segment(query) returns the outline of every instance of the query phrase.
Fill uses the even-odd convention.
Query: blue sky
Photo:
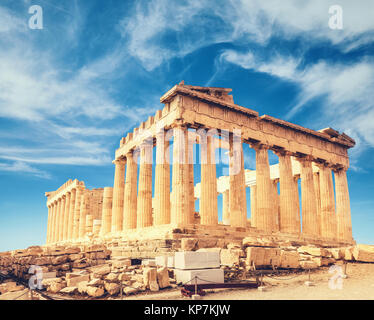
[[[330,126],[353,137],[358,144],[350,151],[351,167],[348,172],[354,237],[358,242],[374,244],[374,160],[374,5],[373,1],[283,1],[117,1],[0,0],[0,251],[45,243],[47,213],[45,191],[55,190],[69,178],[83,180],[89,188],[113,185],[114,168],[111,162],[121,137],[160,108],[159,97],[177,83],[184,79],[187,84],[233,88],[234,103],[316,130]],[[343,30],[333,30],[328,27],[330,5],[339,4],[343,10]],[[30,5],[40,5],[43,10],[43,30],[33,30],[28,27]],[[246,151],[246,168],[254,168],[253,152]]]

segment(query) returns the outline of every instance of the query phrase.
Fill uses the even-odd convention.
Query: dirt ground
[[[304,300],[374,300],[374,264],[364,263],[349,263],[346,270],[347,278],[341,280],[341,289],[335,281],[335,286],[331,285],[332,281],[330,280],[337,273],[329,273],[329,268],[325,267],[311,273],[310,278],[314,286],[306,286],[305,283],[309,278],[308,273],[301,273],[278,277],[274,278],[264,277],[265,291],[260,291],[257,289],[227,289],[209,290],[202,300]],[[190,298],[183,297],[180,292],[180,288],[175,289],[168,289],[155,293],[145,293],[122,298],[125,300],[190,300]],[[28,289],[22,291],[8,293],[4,295],[0,295],[0,300],[29,300]],[[60,295],[51,295],[58,299],[71,299],[72,297]],[[108,298],[111,299],[119,299],[117,298]]]
[[[224,300],[368,300],[374,300],[374,264],[356,263],[349,263],[346,270],[347,278],[342,280],[342,287],[339,289],[336,282],[334,287],[329,281],[336,273],[330,273],[327,267],[311,273],[311,280],[314,286],[306,286],[305,283],[309,279],[307,274],[290,275],[272,279],[264,277],[266,291],[261,291],[254,289],[221,289],[214,292],[211,290],[201,299]],[[125,299],[190,299],[182,297],[179,290],[172,290],[174,291],[162,292],[155,294],[146,294],[135,296],[126,297]]]

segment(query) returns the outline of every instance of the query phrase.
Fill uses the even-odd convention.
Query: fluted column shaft
[[[188,154],[187,156],[188,160],[188,164],[189,186],[189,190],[188,194],[190,199],[190,208],[189,206],[190,214],[190,224],[194,223],[195,217],[194,218],[195,212],[195,207],[194,186],[194,153],[193,153],[195,141],[195,135],[192,135],[193,132],[187,131],[190,136],[191,134],[191,138],[189,135],[188,142]]]
[[[48,208],[47,224],[47,229],[46,244],[48,244],[50,239],[50,230],[52,210],[52,206],[50,205],[46,207]]]
[[[102,217],[102,222],[101,227],[100,234],[104,236],[109,233],[111,232],[112,209],[113,188],[109,187],[105,187],[104,189],[103,196]]]
[[[178,123],[173,130],[174,141],[173,144],[173,156],[172,179],[172,195],[173,199],[171,202],[171,223],[184,225],[189,224],[191,220],[190,207],[191,204],[189,192],[190,191],[189,184],[190,179],[189,174],[188,159],[187,155],[188,141],[187,128]]]
[[[270,233],[276,229],[275,217],[275,213],[273,211],[273,200],[271,188],[270,171],[269,163],[268,158],[268,149],[262,145],[258,145],[253,148],[256,150],[256,174],[257,196],[257,200],[256,204],[257,210],[256,223],[258,229],[263,230]]]
[[[216,172],[215,153],[215,149],[213,144],[213,140],[212,136],[207,136],[203,139],[202,139],[200,144],[201,148],[201,187],[200,210],[201,224],[206,225],[217,225],[218,223],[217,193],[217,181]]]
[[[252,185],[251,187],[250,185],[250,198],[251,216],[251,227],[257,227],[257,220],[256,222],[257,212],[256,204],[257,196],[257,187],[256,185]]]
[[[247,216],[246,199],[245,182],[244,161],[242,141],[241,136],[230,133],[229,138],[229,181],[230,185],[229,190],[229,197],[230,225],[234,227],[241,227],[245,228],[247,224]]]
[[[56,242],[56,234],[57,226],[58,208],[58,203],[56,200],[53,204],[54,208],[53,217],[53,222],[52,229],[51,242],[54,243]]]
[[[352,232],[351,217],[350,202],[348,186],[346,171],[346,169],[340,169],[334,171],[335,181],[336,209],[337,221],[337,229],[338,239],[344,241],[352,242]]]
[[[123,217],[124,196],[125,178],[125,161],[122,159],[118,159],[114,161],[115,167],[115,174],[113,192],[113,196],[112,219],[112,232],[122,231]]]
[[[85,232],[86,236],[87,234],[91,234],[93,231],[93,216],[91,214],[87,214],[86,217],[85,228]]]
[[[334,190],[332,178],[332,174],[331,169],[323,165],[320,166],[320,186],[321,208],[321,221],[322,219],[321,227],[322,237],[333,239],[337,238],[336,230],[337,230],[335,209]]]
[[[152,160],[153,152],[152,154],[153,144],[150,142],[144,142],[140,147],[140,157],[139,176],[137,210],[137,228],[147,227],[152,225]]]
[[[156,156],[155,179],[155,192],[154,196],[155,200],[154,213],[154,225],[170,224],[170,165],[169,142],[165,140],[165,134],[163,130],[156,135]]]
[[[63,241],[67,240],[68,236],[68,228],[70,209],[70,204],[71,194],[72,193],[68,192],[66,194],[65,206],[64,215],[63,235]]]
[[[86,217],[89,211],[89,193],[86,191],[85,190],[81,198],[80,212],[79,225],[79,238],[83,238],[85,236],[86,232]]]
[[[275,215],[275,227],[274,231],[279,231],[280,229],[280,196],[278,193],[278,179],[274,179],[276,180],[271,180],[271,185],[273,201],[273,211]]]
[[[84,192],[83,188],[77,188],[76,195],[75,206],[74,210],[73,233],[72,238],[74,239],[78,239],[79,237],[80,217],[80,213],[82,200],[83,192]]]
[[[316,206],[317,224],[318,236],[322,236],[322,229],[321,206],[320,189],[320,185],[319,172],[313,172],[313,180],[315,193],[316,199]]]
[[[229,188],[222,193],[222,204],[223,202],[222,211],[223,213],[222,218],[223,224],[228,225],[230,225],[229,205]]]
[[[297,186],[294,179],[292,170],[291,155],[287,152],[281,152],[277,154],[279,158],[280,204],[280,231],[287,233],[300,234],[300,223],[299,200],[299,196]]]
[[[58,241],[62,241],[63,239],[63,227],[64,223],[65,209],[65,205],[66,201],[65,196],[64,194],[61,199],[60,208],[59,226],[58,233]]]
[[[314,186],[314,181],[312,165],[311,159],[308,158],[304,159],[298,159],[300,163],[300,168],[301,188],[302,210],[302,233],[305,235],[313,236],[317,237],[319,234],[318,226],[317,207],[316,194]]]
[[[70,205],[68,221],[67,236],[67,240],[72,240],[73,238],[73,233],[74,219],[75,211],[76,193],[77,193],[75,187],[71,192]]]
[[[137,224],[137,175],[138,167],[134,153],[132,151],[126,155],[127,162],[126,166],[126,184],[124,192],[124,210],[123,225],[124,229],[132,229],[136,228]]]

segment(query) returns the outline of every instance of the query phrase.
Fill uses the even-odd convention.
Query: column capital
[[[333,164],[326,161],[322,161],[324,162],[315,162],[316,166],[320,169],[326,169],[324,168],[333,169],[334,167],[334,165]]]
[[[175,129],[173,128],[187,129],[188,126],[189,125],[182,120],[177,120],[171,124],[171,128],[172,128]]]
[[[116,165],[123,164],[127,163],[126,162],[126,159],[124,158],[119,158],[112,161],[112,163]]]
[[[334,173],[345,172],[349,169],[348,168],[347,166],[339,165],[335,165],[334,167],[333,165],[332,171],[333,169]]]
[[[290,151],[283,149],[272,149],[272,150],[278,157],[285,156],[294,156],[294,153]]]
[[[310,155],[305,155],[301,156],[297,155],[298,156],[294,156],[295,160],[296,160],[302,164],[303,163],[308,162],[312,162],[314,161],[314,157]]]
[[[267,145],[259,142],[257,143],[251,143],[249,144],[251,148],[257,151],[258,150],[269,150],[270,148],[271,147]]]

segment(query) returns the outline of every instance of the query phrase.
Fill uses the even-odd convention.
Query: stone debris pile
[[[241,243],[235,242],[227,244],[224,248],[215,247],[192,250],[170,251],[163,255],[141,259],[137,258],[131,259],[127,256],[120,256],[118,250],[114,254],[105,244],[94,244],[90,245],[45,247],[33,246],[26,249],[0,253],[0,272],[4,275],[11,275],[27,281],[32,277],[40,280],[42,285],[49,293],[86,296],[94,298],[102,298],[110,296],[125,296],[149,291],[154,292],[167,288],[176,288],[177,284],[196,283],[222,283],[228,281],[246,279],[247,273],[254,270],[273,269],[308,270],[343,262],[344,261],[374,263],[374,246],[360,245],[337,248],[320,247],[313,245],[306,245],[288,241],[275,243],[272,238],[259,238],[247,237]],[[13,281],[9,279],[0,284],[0,294],[25,289]],[[193,242],[184,241],[183,248]]]

